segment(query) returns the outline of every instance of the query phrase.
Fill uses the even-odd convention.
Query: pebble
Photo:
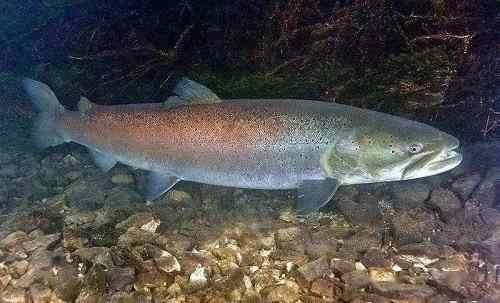
[[[29,262],[25,260],[20,260],[22,261],[17,261],[10,265],[10,270],[13,277],[18,278],[25,274],[28,268],[29,264]]]
[[[316,279],[317,279],[328,274],[330,270],[329,269],[329,263],[327,259],[325,258],[320,258],[320,259],[307,263],[300,267],[297,270],[300,275],[305,281],[309,283]]]
[[[154,258],[154,261],[157,267],[162,271],[168,273],[176,272],[180,272],[181,268],[180,264],[175,256],[166,251],[162,250],[160,256]]]
[[[106,271],[106,275],[107,279],[110,288],[114,290],[122,290],[126,288],[126,286],[133,284],[135,277],[135,272],[133,268],[129,267],[112,267]]]
[[[500,225],[498,225],[491,231],[491,236],[484,240],[479,243],[479,247],[489,261],[494,264],[500,264]]]
[[[450,256],[456,253],[455,249],[449,246],[445,245],[438,245],[434,243],[425,241],[427,242],[413,243],[401,246],[398,249],[399,253],[402,254],[418,256],[425,256],[432,259],[435,258],[445,258]]]
[[[26,252],[30,253],[39,248],[47,249],[47,248],[55,243],[60,240],[61,234],[59,233],[55,233],[57,234],[42,235],[38,236],[30,235],[30,237],[34,239],[32,240],[26,241],[22,243],[22,246]]]
[[[0,248],[4,248],[8,249],[20,244],[25,241],[29,240],[29,238],[27,234],[23,231],[17,231],[10,234],[6,237],[4,239],[0,240]]]
[[[356,270],[356,268],[355,263],[348,260],[333,258],[330,263],[330,267],[336,275],[341,276],[346,273],[352,272]]]
[[[311,286],[311,292],[321,297],[323,297],[331,299],[335,296],[335,287],[334,282],[331,281],[326,279],[318,279],[314,281],[313,282]]]
[[[206,286],[208,282],[208,279],[205,267],[201,266],[203,265],[198,265],[194,271],[190,274],[189,278],[189,282],[193,287],[197,289],[202,288]]]
[[[368,269],[368,273],[370,281],[373,282],[395,282],[396,278],[394,272],[385,268],[378,268],[372,267]]]
[[[268,293],[266,297],[268,302],[285,303],[295,303],[299,299],[299,295],[298,290],[296,287],[292,287],[287,285],[278,285],[280,286],[273,287]]]
[[[134,228],[136,227],[131,227],[123,234],[119,236],[118,243],[120,245],[127,245],[132,246],[143,245],[147,243],[155,243],[156,238],[160,235],[142,229]]]
[[[0,292],[4,289],[5,289],[12,279],[12,276],[8,274],[0,274]]]
[[[1,302],[4,303],[27,303],[25,290],[20,288],[15,288],[10,286],[6,288],[5,287],[4,291],[0,294]]]
[[[44,280],[49,274],[52,264],[52,258],[49,252],[42,248],[39,248],[33,252],[29,259],[29,268],[27,272],[23,276],[16,280],[11,283],[16,287],[23,288],[27,288],[31,285],[36,281]]]
[[[500,225],[500,211],[494,208],[482,208],[480,212],[481,221],[485,223],[484,224],[496,226],[494,225]]]

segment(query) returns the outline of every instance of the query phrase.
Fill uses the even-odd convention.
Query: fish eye
[[[408,151],[413,154],[419,153],[422,149],[423,148],[422,144],[416,143],[412,143],[414,144],[410,144],[408,148]]]

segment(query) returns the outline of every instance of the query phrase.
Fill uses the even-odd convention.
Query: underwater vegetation
[[[498,143],[500,116],[500,2],[495,0],[293,0],[175,1],[7,0],[0,2],[0,264],[0,303],[13,302],[154,302],[274,302],[397,303],[500,302],[500,147]],[[144,102],[165,102],[181,77],[188,77],[212,89],[222,98],[291,98],[321,100],[393,114],[432,125],[461,139],[463,164],[443,174],[415,180],[340,187],[330,204],[309,216],[296,217],[295,191],[250,190],[182,182],[157,200],[146,203],[142,194],[148,174],[119,164],[105,173],[94,164],[87,150],[75,144],[65,144],[42,151],[34,149],[30,137],[36,114],[19,84],[22,77],[30,77],[48,84],[68,110],[76,110],[81,95],[98,104],[111,105]]]
[[[26,1],[22,4],[9,0],[2,3],[3,26],[0,30],[0,42],[4,45],[0,61],[3,70],[28,73],[31,66],[38,65],[35,78],[62,89],[62,80],[74,86],[73,93],[84,94],[90,99],[105,103],[165,99],[176,77],[187,76],[210,87],[224,98],[273,96],[329,100],[411,116],[416,115],[423,120],[461,131],[464,140],[478,140],[482,138],[494,138],[498,117],[498,41],[499,33],[498,0],[455,0],[394,1],[386,0],[328,1],[290,1],[268,0],[233,1],[117,1],[111,2],[75,1]],[[27,11],[33,12],[34,18],[23,18]]]

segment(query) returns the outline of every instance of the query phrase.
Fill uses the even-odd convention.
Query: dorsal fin
[[[208,88],[196,82],[186,78],[182,78],[175,87],[173,91],[178,97],[170,97],[163,103],[165,107],[169,108],[178,106],[182,105],[193,104],[208,104],[219,103],[223,101],[213,92]]]
[[[94,104],[85,97],[83,96],[81,96],[79,101],[78,104],[78,111],[83,114],[87,113],[88,112],[93,108],[95,104]]]

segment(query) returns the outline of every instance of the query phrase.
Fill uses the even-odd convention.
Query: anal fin
[[[144,197],[146,201],[152,201],[156,199],[171,188],[180,181],[176,176],[171,175],[167,173],[151,171],[148,174],[146,178]]]
[[[116,165],[117,161],[111,155],[92,149],[89,148],[89,152],[93,158],[96,165],[104,171],[106,172]]]
[[[300,215],[306,215],[312,212],[316,211],[328,203],[334,195],[340,185],[340,183],[337,179],[327,178],[322,180],[304,180],[298,189],[297,212]]]

